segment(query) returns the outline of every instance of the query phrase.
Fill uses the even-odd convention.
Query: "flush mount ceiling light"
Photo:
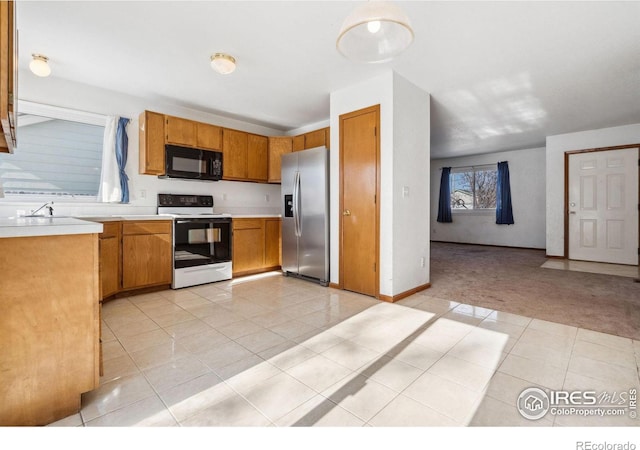
[[[336,45],[339,52],[347,58],[357,62],[376,63],[389,61],[406,49],[413,42],[414,34],[407,16],[398,6],[391,2],[385,1],[370,1],[356,8],[345,20],[339,34]]]
[[[211,56],[211,66],[213,69],[221,74],[230,74],[235,70],[236,66],[236,62],[235,58],[229,55],[222,53],[217,53]]]
[[[32,54],[32,60],[29,65],[30,70],[36,75],[42,77],[46,77],[50,75],[51,69],[48,63],[48,59],[46,56],[38,54]]]

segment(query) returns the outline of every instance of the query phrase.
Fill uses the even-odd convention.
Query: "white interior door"
[[[569,154],[569,259],[634,265],[638,265],[638,168],[639,148],[612,150],[573,154]]]

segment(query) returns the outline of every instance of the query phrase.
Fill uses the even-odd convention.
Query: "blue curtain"
[[[127,162],[128,144],[128,138],[126,130],[126,126],[131,119],[126,118],[119,118],[116,133],[116,147],[115,145],[116,158],[119,169],[121,190],[122,192],[121,203],[129,203],[129,199],[128,178],[125,172],[125,167]]]
[[[496,224],[514,224],[511,195],[508,162],[498,162],[497,179],[496,206]]]
[[[450,183],[450,175],[451,167],[443,167],[441,176],[440,187],[439,204],[437,222],[444,222],[442,223],[452,222],[451,206]]]

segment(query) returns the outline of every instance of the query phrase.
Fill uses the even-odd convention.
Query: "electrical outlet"
[[[402,197],[405,198],[409,197],[409,188],[408,186],[404,186],[402,190]]]
[[[222,200],[225,201],[227,200],[227,194],[225,193],[223,194],[222,195]]]
[[[143,189],[139,191],[139,198],[142,199],[146,199],[146,190]]]
[[[424,269],[425,265],[425,257],[421,257],[420,261],[421,267],[423,267]]]
[[[264,198],[265,200],[265,202],[269,202],[269,198],[270,198],[268,194],[265,194]]]

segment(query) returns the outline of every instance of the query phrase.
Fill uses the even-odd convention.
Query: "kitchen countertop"
[[[57,217],[30,217],[0,218],[0,238],[22,237],[45,236],[60,235],[101,233],[104,230],[102,224],[90,221],[67,217]]]
[[[82,216],[68,217],[64,216],[42,217],[20,217],[0,218],[0,238],[7,237],[22,237],[55,235],[100,233],[104,230],[101,222],[136,220],[172,220],[172,216],[152,214],[154,215],[121,215],[99,216]],[[280,214],[232,214],[231,218],[281,218]]]

